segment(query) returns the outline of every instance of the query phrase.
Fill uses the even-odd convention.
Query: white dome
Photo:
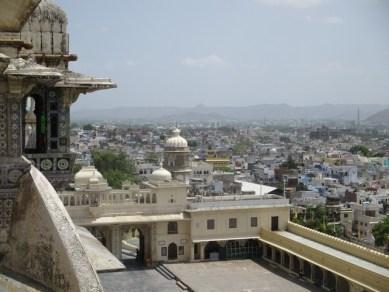
[[[151,182],[152,181],[161,182],[166,181],[170,182],[172,180],[172,176],[170,172],[169,171],[165,169],[162,166],[158,169],[154,170],[150,177]]]
[[[166,141],[165,146],[165,147],[174,148],[184,148],[188,147],[188,145],[187,140],[180,136],[180,132],[182,132],[177,128],[173,130],[173,136]]]
[[[99,188],[103,189],[108,188],[108,185],[102,174],[93,166],[83,166],[80,171],[76,173],[74,178],[75,182],[75,188],[80,189],[88,189],[93,185],[98,185]]]

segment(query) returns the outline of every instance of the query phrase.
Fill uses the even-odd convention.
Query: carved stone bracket
[[[9,248],[8,243],[9,233],[11,229],[12,218],[18,187],[19,179],[26,173],[30,170],[31,165],[25,160],[21,158],[8,158],[2,157],[2,162],[0,165],[0,255],[3,255],[8,252]]]
[[[83,93],[85,92],[77,88],[63,88],[61,89],[63,93],[62,96],[62,102],[65,107],[69,107],[74,103],[76,102],[78,98],[81,93]]]

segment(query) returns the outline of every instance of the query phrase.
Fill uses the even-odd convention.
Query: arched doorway
[[[298,257],[297,256],[293,256],[293,272],[298,273],[296,274],[300,274],[300,269],[301,269],[300,265],[300,261]]]
[[[321,287],[323,283],[323,270],[319,267],[315,265],[313,268],[313,280],[315,285]]]
[[[177,245],[174,243],[170,243],[168,247],[168,260],[176,260],[177,258]]]
[[[122,243],[122,256],[123,262],[130,264],[134,264],[143,265],[146,263],[145,254],[145,239],[144,232],[139,228],[133,227],[135,228],[130,228],[123,232]]]
[[[275,261],[277,264],[281,264],[281,251],[279,249],[275,248]]]
[[[311,264],[309,262],[305,261],[304,260],[303,267],[304,273],[304,277],[308,279],[311,279]]]
[[[326,281],[324,286],[329,289],[332,290],[334,290],[336,287],[336,279],[335,274],[331,273],[333,272],[327,271],[326,272]]]
[[[216,242],[215,241],[211,241],[209,242],[208,242],[204,249],[204,258],[206,259],[210,259],[210,255],[213,254],[214,254],[215,257],[217,253],[217,257],[219,257],[221,249],[220,245]]]
[[[350,287],[349,282],[345,279],[339,276],[337,277],[336,286],[336,291],[348,292],[350,291]]]

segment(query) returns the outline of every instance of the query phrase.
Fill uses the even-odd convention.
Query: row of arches
[[[301,259],[295,255],[285,252],[279,249],[269,245],[265,245],[264,248],[263,258],[267,260],[277,264],[285,269],[289,270],[299,276],[304,278],[318,287],[322,287],[330,291],[339,291],[346,292],[350,291],[350,286],[349,282],[345,279],[308,261]]]

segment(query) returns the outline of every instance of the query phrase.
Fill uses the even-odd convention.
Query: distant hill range
[[[335,120],[346,121],[357,120],[358,107],[361,121],[369,117],[373,116],[384,108],[389,108],[389,105],[363,104],[365,105],[338,105],[326,104],[314,106],[292,106],[285,104],[264,104],[262,105],[235,107],[210,107],[201,105],[193,107],[124,107],[108,109],[90,110],[85,109],[72,111],[72,120],[77,121],[131,121],[154,122],[184,122],[199,121],[203,122],[216,121],[263,121],[264,119],[277,121],[288,120]],[[386,115],[389,119],[389,114]]]
[[[389,124],[389,108],[382,110],[370,116],[366,119],[366,121],[372,124],[382,125],[383,124]]]

